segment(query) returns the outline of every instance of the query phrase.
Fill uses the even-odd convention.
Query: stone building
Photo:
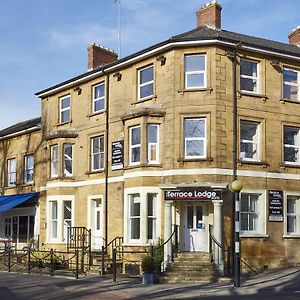
[[[246,271],[248,266],[255,269],[282,267],[300,263],[300,258],[294,248],[300,245],[300,124],[299,120],[300,110],[300,47],[300,27],[290,34],[288,44],[221,30],[221,6],[214,0],[197,11],[197,27],[124,58],[118,59],[114,52],[95,44],[88,48],[89,65],[86,73],[36,93],[42,102],[41,123],[43,163],[40,190],[39,214],[40,247],[57,249],[65,247],[68,227],[85,227],[92,231],[92,248],[96,251],[116,237],[122,237],[124,249],[134,251],[161,240],[167,241],[178,224],[179,252],[211,252],[210,243],[220,244],[221,249],[212,253],[215,260],[218,254],[218,268],[222,271],[233,238],[232,227],[233,193],[229,188],[233,179],[233,168],[237,166],[237,176],[244,186],[240,193],[240,238],[243,267]],[[166,264],[171,258],[172,246],[171,241],[164,246]],[[237,106],[237,127],[234,126],[234,100]],[[237,140],[237,160],[233,161],[235,145],[234,132]]]

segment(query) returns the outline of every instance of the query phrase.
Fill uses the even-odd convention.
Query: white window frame
[[[298,165],[300,164],[300,128],[292,126],[284,125],[283,130],[283,150],[283,159],[285,164]],[[296,140],[296,144],[293,145],[287,144],[284,143],[285,137],[285,128],[290,128],[298,130],[297,138]],[[298,152],[297,161],[293,162],[289,161],[285,161],[285,148],[292,148],[298,150]]]
[[[267,191],[265,190],[253,190],[243,189],[240,194],[240,235],[243,237],[267,237],[267,233],[266,223],[267,225],[266,207]],[[242,194],[250,194],[259,195],[257,203],[257,213],[258,217],[257,224],[257,230],[241,230],[241,225],[242,205],[241,200],[242,202]]]
[[[134,126],[129,128],[129,165],[139,165],[141,161],[141,152],[142,134],[142,128],[139,124],[138,126]],[[132,145],[132,132],[134,129],[138,129],[139,128],[140,130],[140,142],[141,143]],[[140,154],[140,160],[138,161],[133,162],[132,159],[132,157],[133,149],[137,149],[135,148],[139,148]]]
[[[300,101],[300,71],[297,71],[297,70],[285,67],[283,68],[282,77],[283,86],[282,88],[282,92],[283,94],[284,92],[284,87],[285,85],[298,88],[297,89],[297,101]],[[286,81],[284,81],[284,72],[285,70],[290,71],[297,73],[297,83],[293,83]],[[286,99],[293,101],[293,99],[289,98],[284,98],[284,96],[282,93],[282,96],[285,100]]]
[[[93,110],[92,108],[93,113],[96,113],[101,112],[105,110],[105,82],[101,82],[101,83],[94,86],[93,87],[93,101],[92,106],[93,104]],[[95,92],[97,87],[100,87],[98,86],[103,86],[104,91],[103,96],[101,96],[97,98],[96,99],[96,94]],[[96,103],[99,102],[103,102],[103,109],[96,110]]]
[[[9,158],[11,159],[7,159],[7,186],[10,187],[16,186],[17,176],[17,171],[16,173],[17,167],[17,163],[16,158]]]
[[[256,78],[255,76],[253,76],[242,74],[242,71],[240,67],[240,90],[243,92],[249,93],[258,94],[260,90],[260,79],[259,81],[260,63],[257,61],[256,61],[249,59],[241,59],[241,61],[247,61],[253,63],[255,63],[257,67],[256,70],[257,74]],[[242,78],[249,79],[251,79],[253,82],[256,81],[256,90],[252,91],[248,90],[243,90],[241,86],[241,81]]]
[[[185,84],[185,89],[189,89],[206,88],[207,86],[207,72],[206,74],[207,66],[207,55],[205,54],[187,54],[185,55],[184,56],[184,70],[185,76],[184,80],[185,80],[184,86]],[[196,56],[200,57],[204,57],[205,61],[204,66],[204,70],[191,71],[187,71],[186,68],[186,58],[190,57],[192,56],[196,57]],[[203,85],[188,86],[188,77],[191,75],[196,75],[199,74],[203,74],[204,79],[203,84]]]
[[[283,237],[288,238],[292,238],[294,237],[299,238],[300,236],[300,192],[298,191],[285,191],[284,194],[284,207],[283,211],[284,215],[284,220],[283,224],[284,228],[283,230],[284,234]],[[288,213],[287,210],[287,205],[288,197],[294,197],[299,199],[297,199],[296,208],[296,212],[294,213]],[[287,222],[288,216],[295,216],[296,220],[296,231],[294,232],[288,232],[287,229]]]
[[[63,176],[66,177],[72,177],[73,175],[73,144],[66,143],[64,144],[63,145]],[[71,173],[67,172],[66,165],[66,163],[68,160],[71,164]],[[69,147],[71,148],[71,156],[68,156],[66,152],[66,148]]]
[[[50,176],[51,178],[55,178],[58,177],[59,167],[59,149],[57,144],[50,146]],[[54,149],[56,152],[56,158],[54,155]]]
[[[47,233],[47,237],[46,239],[48,243],[61,243],[65,244],[67,241],[65,237],[65,232],[66,232],[65,228],[64,209],[64,204],[67,200],[71,202],[71,226],[74,226],[75,218],[75,199],[74,195],[53,195],[47,197],[47,222],[48,224],[46,232]],[[52,201],[57,203],[57,217],[56,219],[52,219],[52,214],[51,205]],[[53,223],[53,221],[57,222],[57,237],[55,238],[52,237],[52,225],[51,220]]]
[[[240,159],[244,161],[260,161],[261,159],[261,127],[262,127],[260,122],[247,120],[240,120]],[[257,126],[257,130],[256,128],[257,135],[255,140],[253,140],[243,139],[241,135],[241,127],[242,123],[249,123],[256,124]],[[242,157],[241,154],[242,154],[241,147],[242,144],[249,144],[256,145],[257,153],[256,152],[256,157],[252,158]]]
[[[187,159],[197,159],[206,158],[207,154],[207,118],[205,117],[200,117],[194,118],[186,117],[188,118],[184,118],[183,122],[184,124],[183,128],[184,140],[184,158]],[[188,120],[204,120],[204,130],[205,136],[203,137],[186,137],[185,128],[185,122]],[[203,155],[187,155],[187,143],[190,141],[203,141]]]
[[[161,205],[162,193],[160,188],[153,186],[146,186],[140,187],[128,188],[124,189],[124,240],[125,244],[132,245],[147,245],[151,244],[156,243],[161,236]],[[130,233],[131,228],[130,225],[130,196],[133,194],[140,194],[140,239],[130,239]],[[154,233],[156,238],[151,240],[148,239],[148,223],[149,217],[156,219],[156,233]],[[154,203],[155,210],[155,214],[152,216],[148,216],[148,209],[147,205],[148,199],[148,194],[156,194],[155,205]]]
[[[29,154],[24,156],[24,183],[29,184],[29,183],[33,183],[34,179],[34,156],[33,154]],[[28,175],[32,176],[30,177],[32,178],[28,180]],[[29,162],[32,161],[32,165],[29,165]]]
[[[60,101],[59,104],[59,109],[60,107],[59,112],[60,110],[59,121],[61,123],[66,123],[71,121],[71,99],[70,95],[68,95],[63,97],[62,97],[58,100]],[[68,107],[62,108],[62,102],[67,99],[69,99],[69,105]],[[69,118],[68,120],[64,120],[63,117],[64,112],[66,112],[69,111]]]
[[[144,67],[138,70],[138,100],[146,99],[147,98],[153,97],[154,93],[154,66],[152,65],[148,65],[150,66]],[[152,70],[153,79],[144,83],[142,83],[140,82],[141,78],[141,73],[146,70],[151,68]],[[142,88],[148,85],[151,85],[152,83],[152,91],[151,95],[148,95],[144,97],[141,97],[141,88]]]
[[[159,163],[159,131],[160,127],[159,124],[147,124],[147,157],[148,163],[157,164]],[[152,127],[156,127],[156,142],[149,142],[149,128]],[[155,154],[156,152],[155,158],[153,161],[151,158],[151,150],[154,146],[155,150]]]
[[[103,170],[104,168],[104,135],[100,135],[100,136],[91,137],[91,171],[96,171]],[[94,152],[94,146],[95,140],[99,140],[99,152]],[[98,156],[99,158],[99,166],[95,168],[94,166],[95,160],[95,156]],[[101,140],[103,140],[103,149],[101,149]]]

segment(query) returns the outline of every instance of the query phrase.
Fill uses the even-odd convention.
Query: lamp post
[[[240,225],[240,192],[242,188],[242,184],[240,180],[237,179],[233,181],[231,185],[231,189],[234,193],[234,198],[235,200],[233,204],[235,213],[234,216],[235,225],[234,236],[234,287],[239,287],[240,285],[240,239],[239,235]]]

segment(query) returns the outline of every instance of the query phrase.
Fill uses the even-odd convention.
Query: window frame
[[[67,96],[60,97],[59,100],[59,123],[62,124],[66,123],[71,122],[71,96],[69,95],[65,95]],[[65,108],[62,108],[62,102],[67,99],[69,99],[69,106]],[[69,111],[69,116],[68,120],[64,120],[63,118],[63,114],[68,111]]]
[[[104,81],[97,84],[92,87],[93,88],[93,92],[92,107],[92,113],[99,113],[105,111],[105,83]],[[100,87],[98,86],[103,86],[103,96],[101,96],[97,98],[95,98],[96,93],[95,92],[97,87]],[[96,103],[100,101],[103,102],[103,108],[99,110],[96,110]]]
[[[184,159],[203,159],[207,158],[207,137],[208,139],[207,132],[207,117],[185,117],[183,120],[183,139],[184,155]],[[185,127],[187,119],[188,120],[204,120],[204,137],[186,137],[186,131]],[[187,155],[187,148],[188,150],[187,143],[190,141],[203,141],[203,155]]]
[[[91,154],[91,164],[90,168],[92,172],[95,172],[100,171],[104,169],[104,155],[105,147],[104,142],[105,144],[104,135],[100,135],[98,136],[94,136],[90,138]],[[96,139],[99,139],[99,152],[94,152],[94,143]],[[95,164],[95,156],[99,156],[99,168],[94,168]],[[103,148],[101,152],[101,139],[102,141]]]
[[[26,184],[30,184],[34,182],[34,155],[32,154],[28,154],[24,156],[24,183]],[[29,159],[32,158],[32,168],[28,167],[28,159]],[[28,180],[28,173],[31,177],[31,180]]]
[[[300,237],[300,193],[298,192],[284,192],[284,237]],[[296,201],[296,212],[292,213],[288,213],[288,197],[297,198]],[[295,217],[296,225],[296,231],[294,232],[288,232],[288,219],[289,215],[290,217],[294,216]]]
[[[138,165],[141,163],[142,145],[142,126],[140,125],[135,126],[129,127],[129,164],[130,166],[134,165]],[[139,139],[140,143],[138,144],[132,144],[132,131],[135,129],[139,129],[140,131],[139,135]],[[134,161],[133,163],[132,159],[133,149],[137,149],[135,148],[139,148],[139,161]]]
[[[7,186],[10,187],[15,187],[17,183],[17,161],[16,157],[12,157],[14,158],[7,159]],[[12,164],[14,161],[14,165]],[[13,180],[14,178],[14,182]]]
[[[147,126],[147,162],[150,164],[158,164],[159,162],[159,147],[160,137],[159,133],[160,125],[158,124],[148,123]],[[156,127],[156,142],[149,142],[149,129],[151,126]],[[155,158],[153,161],[151,158],[151,150],[154,145],[155,149]]]
[[[207,86],[207,55],[205,54],[196,53],[194,54],[185,54],[184,57],[184,88],[188,90],[189,89],[197,89],[206,88]],[[187,71],[186,68],[186,58],[190,57],[192,56],[196,57],[194,56],[204,57],[204,70],[192,71]],[[188,86],[188,78],[190,75],[194,75],[197,74],[203,74],[203,85]]]
[[[63,161],[63,176],[66,177],[72,177],[73,175],[73,144],[69,143],[64,143],[63,146],[63,151],[62,155]],[[66,162],[69,161],[71,162],[71,173],[67,174]],[[66,148],[69,147],[70,147],[71,151],[71,157],[66,157]]]
[[[240,91],[242,92],[255,94],[259,94],[260,90],[260,63],[261,62],[250,59],[241,58],[240,63]],[[246,61],[257,64],[256,65],[256,70],[257,74],[256,78],[255,76],[246,75],[242,74],[241,63],[242,61]],[[256,90],[253,91],[242,89],[242,78],[247,79],[251,79],[252,81],[256,81]]]
[[[300,165],[300,127],[287,125],[283,125],[283,160],[284,164],[289,165]],[[288,128],[286,129],[290,128],[295,129],[298,131],[297,138],[297,144],[292,145],[288,144],[285,144],[285,129]],[[291,148],[296,149],[298,150],[297,161],[294,162],[288,161],[285,160],[285,149],[287,148]]]
[[[57,178],[59,174],[59,149],[58,144],[55,144],[50,146],[50,178]],[[54,156],[53,154],[54,149],[56,149],[56,154],[57,156],[54,160]]]
[[[154,95],[154,65],[153,64],[146,66],[139,69],[138,70],[138,99],[139,101],[142,100],[153,97]],[[151,68],[152,70],[152,80],[148,81],[144,83],[141,83],[141,73],[146,70]],[[141,89],[148,85],[152,85],[152,92],[151,94],[144,97],[141,97]]]
[[[243,119],[241,119],[239,123],[240,127],[239,134],[239,159],[242,161],[252,161],[257,162],[261,161],[262,145],[261,146],[262,127],[262,123],[258,121],[249,120]],[[256,129],[257,139],[255,140],[250,140],[244,139],[243,140],[241,131],[242,123],[255,124],[257,125]],[[242,146],[242,144],[247,144],[256,145],[257,147],[257,151],[256,158],[250,158],[244,157],[244,159],[241,155],[242,151],[241,152]]]
[[[300,71],[298,70],[287,67],[283,67],[282,74],[282,98],[291,101],[300,101]],[[296,100],[292,100],[294,99],[284,97],[284,87],[285,85],[293,87],[297,87],[297,98]],[[297,83],[293,83],[286,81],[284,81],[284,72],[285,70],[290,71],[297,73]]]
[[[243,237],[263,237],[267,236],[266,232],[267,228],[266,229],[267,224],[266,205],[266,198],[267,200],[266,194],[266,190],[245,190],[243,189],[240,194],[240,235]],[[257,229],[255,230],[242,230],[242,213],[243,215],[242,208],[242,195],[256,195],[258,196],[257,203]]]

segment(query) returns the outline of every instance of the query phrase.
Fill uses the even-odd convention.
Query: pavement
[[[0,272],[0,300],[17,300],[21,299],[40,300],[56,299],[61,300],[76,299],[99,300],[141,299],[145,300],[156,299],[204,299],[211,300],[215,299],[219,300],[236,299],[262,299],[281,300],[300,299],[300,267],[276,270],[268,270],[256,275],[241,278],[241,287],[237,288],[233,287],[233,283],[229,282],[205,284],[165,284],[143,285],[140,278],[136,277],[129,278],[122,276],[117,277],[117,282],[113,282],[111,277],[89,276],[79,279],[70,278],[45,275],[32,275],[16,273]]]

